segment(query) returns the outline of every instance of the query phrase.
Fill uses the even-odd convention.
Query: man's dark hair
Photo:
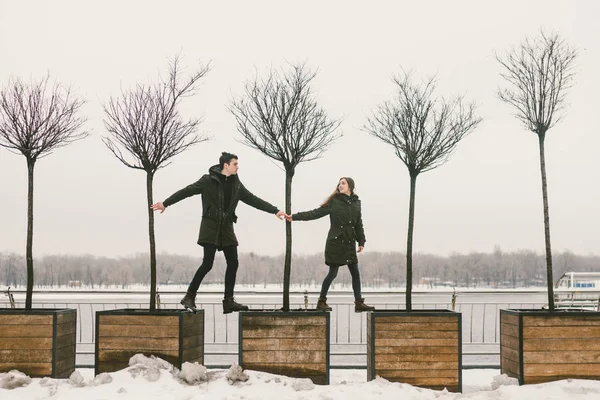
[[[223,169],[225,163],[230,164],[231,160],[234,159],[238,159],[237,155],[230,153],[226,152],[222,152],[222,153],[219,159],[219,164],[221,169]]]

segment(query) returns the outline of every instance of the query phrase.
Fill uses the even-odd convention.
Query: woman
[[[361,204],[359,198],[354,192],[355,184],[353,179],[343,176],[339,181],[336,189],[319,208],[310,211],[297,213],[287,217],[288,221],[306,221],[313,220],[330,215],[330,226],[325,249],[325,262],[329,267],[329,272],[323,282],[317,305],[317,310],[330,311],[331,309],[326,302],[327,293],[332,282],[337,275],[340,266],[347,265],[352,277],[352,284],[355,300],[355,312],[371,311],[375,308],[366,305],[361,295],[360,273],[358,267],[357,252],[364,250],[365,238],[361,215]],[[358,242],[358,250],[356,250],[356,242]]]

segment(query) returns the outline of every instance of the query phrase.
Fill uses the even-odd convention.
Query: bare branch
[[[412,177],[435,168],[446,162],[458,143],[480,123],[482,119],[475,115],[475,104],[465,102],[462,96],[450,100],[438,99],[434,98],[435,84],[435,79],[431,78],[421,84],[414,83],[407,72],[393,79],[397,89],[397,97],[392,101],[387,101],[378,107],[368,119],[363,130],[395,148],[396,154],[408,168]]]
[[[178,106],[184,98],[192,96],[197,93],[198,82],[210,71],[210,63],[202,66],[186,78],[182,78],[180,68],[180,56],[175,56],[169,63],[169,73],[167,78],[160,78],[158,83],[145,85],[141,84],[129,91],[123,91],[120,97],[112,97],[104,107],[105,116],[104,123],[110,135],[102,139],[111,153],[125,165],[131,168],[144,170],[153,173],[169,164],[169,160],[193,145],[208,140],[207,136],[196,133],[201,120],[199,117],[185,120],[178,110]]]
[[[494,55],[503,68],[501,75],[506,81],[509,87],[498,89],[498,95],[501,100],[514,107],[516,116],[527,129],[539,135],[543,135],[563,117],[561,113],[564,109],[566,92],[574,83],[574,67],[573,63],[576,57],[576,52],[555,33],[548,35],[541,31],[540,36],[534,39],[526,39],[522,44],[503,55]]]
[[[339,135],[335,133],[342,120],[330,119],[314,98],[310,85],[317,74],[307,70],[304,64],[292,65],[290,70],[281,75],[272,69],[266,78],[257,77],[245,84],[244,95],[232,101],[229,108],[236,119],[238,130],[242,136],[242,143],[254,148],[271,158],[282,163],[287,171],[292,171],[302,162],[317,159]]]
[[[39,81],[27,84],[18,78],[11,78],[6,86],[0,93],[0,145],[14,152],[23,154],[27,159],[34,162],[38,159],[50,154],[54,149],[65,146],[70,143],[88,136],[89,132],[80,130],[87,119],[77,116],[85,101],[74,96],[70,87],[64,87],[56,82],[51,85],[49,75]]]

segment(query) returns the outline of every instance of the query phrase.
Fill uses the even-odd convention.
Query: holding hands
[[[152,204],[150,207],[151,209],[155,211],[160,210],[162,214],[164,212],[166,208],[162,202],[157,202],[159,203]]]
[[[288,216],[285,212],[280,210],[276,213],[276,217],[282,220],[285,219],[289,221],[291,221],[291,216]]]

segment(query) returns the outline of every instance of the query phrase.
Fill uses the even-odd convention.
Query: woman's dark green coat
[[[330,200],[328,204],[310,211],[296,213],[292,215],[292,221],[306,221],[318,219],[327,215],[330,217],[330,228],[327,237],[325,249],[325,263],[330,266],[337,266],[357,263],[356,241],[359,246],[364,246],[366,241],[363,226],[361,212],[361,203],[358,197],[353,194],[349,196],[341,193],[336,195]]]
[[[204,175],[196,182],[178,191],[162,202],[166,208],[188,197],[198,194],[202,194],[202,216],[198,240],[199,245],[211,244],[220,248],[230,246],[237,246],[238,242],[234,230],[233,223],[237,222],[235,211],[240,200],[253,207],[266,212],[275,214],[279,211],[276,207],[252,194],[240,181],[238,175],[232,175],[227,178],[233,180],[230,206],[225,210],[224,201],[224,192],[222,184],[219,178],[220,172],[219,164],[209,168],[209,173]]]

